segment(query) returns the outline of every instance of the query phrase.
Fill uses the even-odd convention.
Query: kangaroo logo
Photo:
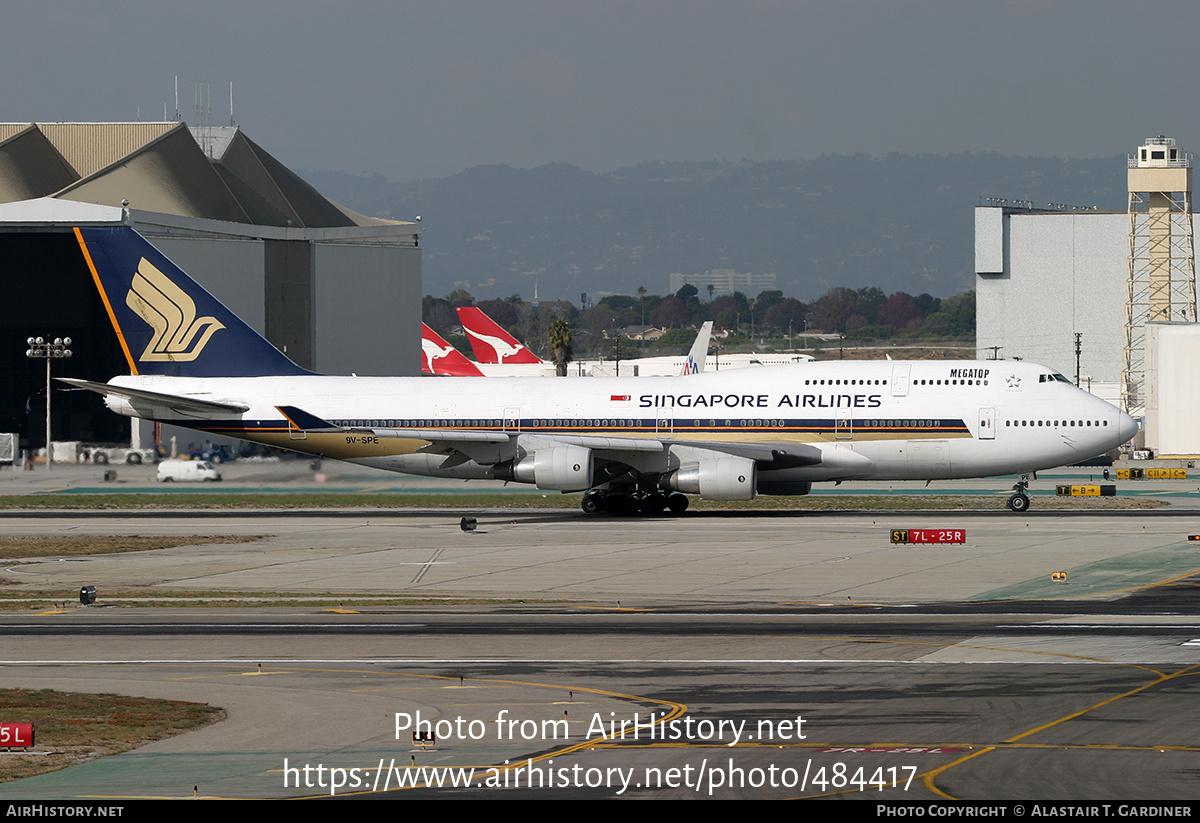
[[[520,348],[513,346],[499,337],[488,335],[470,328],[464,325],[464,330],[469,336],[491,348],[496,356],[496,362],[503,364],[507,362],[508,358],[520,353]]]
[[[422,353],[425,359],[425,371],[433,371],[435,361],[443,359],[455,351],[454,346],[448,345],[443,348],[433,341],[423,337],[422,340]]]
[[[180,288],[146,259],[142,257],[126,298],[126,304],[154,330],[154,335],[139,359],[143,362],[156,361],[193,361],[199,356],[213,334],[226,327],[212,316],[196,318],[196,303]]]

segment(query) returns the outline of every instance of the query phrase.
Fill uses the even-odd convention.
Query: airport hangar
[[[72,358],[53,362],[53,374],[102,381],[129,372],[72,230],[79,225],[131,226],[298,364],[325,374],[420,375],[422,277],[419,224],[364,217],[327,199],[234,126],[190,128],[183,122],[155,123],[0,123],[0,254],[6,310],[0,318],[0,368],[7,377],[0,385],[0,431],[21,432],[32,454],[44,445],[45,363],[25,356],[27,337],[72,337]],[[129,443],[131,422],[104,409],[98,395],[55,388],[52,402],[54,441]],[[150,425],[134,422],[133,445],[151,446]]]

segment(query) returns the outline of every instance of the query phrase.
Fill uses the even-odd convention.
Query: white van
[[[161,482],[195,482],[218,481],[222,479],[221,475],[209,461],[172,460],[160,461],[157,470],[157,479]]]

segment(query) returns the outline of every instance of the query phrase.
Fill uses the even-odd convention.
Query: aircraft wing
[[[221,402],[195,397],[183,396],[117,386],[72,378],[54,378],[60,382],[108,396],[120,398],[132,404],[147,403],[160,407],[164,407],[184,416],[204,416],[216,414],[238,414],[248,411],[250,407],[239,403]]]
[[[765,468],[777,469],[819,466],[829,469],[844,469],[865,470],[873,465],[870,459],[850,449],[841,447],[837,444],[818,444],[787,442],[762,442],[750,443],[721,441],[669,440],[657,441],[667,445],[707,450],[751,459]]]
[[[872,464],[869,459],[849,449],[842,449],[833,444],[823,447],[812,444],[784,442],[750,443],[686,440],[670,438],[642,438],[598,435],[525,432],[510,432],[430,428],[341,427],[292,406],[278,406],[278,410],[298,429],[316,433],[327,432],[362,432],[376,436],[429,440],[431,445],[424,450],[438,452],[472,444],[503,443],[514,437],[521,436],[564,445],[573,445],[607,453],[610,458],[620,459],[620,453],[656,453],[675,446],[739,456],[776,469],[819,465],[829,468],[865,469]]]
[[[276,406],[278,410],[298,429],[314,433],[341,432],[363,432],[377,436],[428,440],[435,444],[474,443],[493,443],[506,442],[520,433],[512,432],[433,428],[351,427],[341,427],[292,406]],[[660,452],[665,445],[661,440],[596,435],[555,434],[536,436],[565,444],[577,445],[593,449]]]
[[[774,468],[816,465],[823,463],[823,451],[817,446],[800,443],[741,443],[721,441],[668,440],[663,442],[672,445],[709,450],[752,459],[759,463],[771,464]]]
[[[428,440],[432,442],[440,442],[445,441],[467,443],[507,442],[510,438],[507,433],[501,432],[470,430],[451,430],[436,428],[345,427],[336,425],[293,406],[277,406],[277,408],[296,429],[314,433],[358,432],[371,434],[379,437],[390,437]]]

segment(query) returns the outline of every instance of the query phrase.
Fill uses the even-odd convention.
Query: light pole
[[[71,338],[54,338],[52,342],[42,337],[29,337],[27,341],[28,348],[25,356],[31,358],[40,358],[45,359],[46,365],[46,468],[49,469],[52,461],[51,456],[51,360],[56,359],[68,358],[72,356],[72,351],[67,347],[71,345]]]

